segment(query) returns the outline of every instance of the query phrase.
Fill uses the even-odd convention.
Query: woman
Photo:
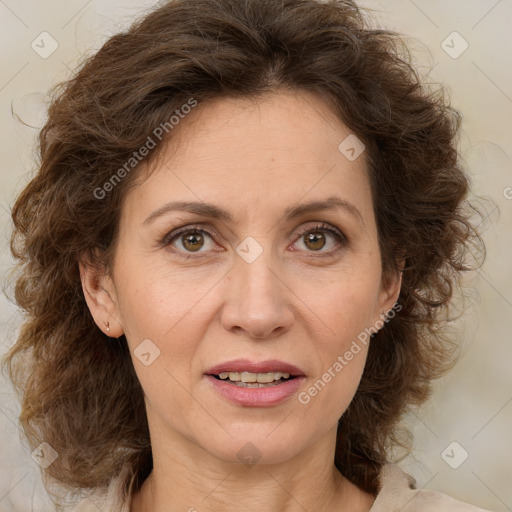
[[[452,350],[441,329],[456,284],[464,270],[466,249],[480,240],[469,220],[468,176],[460,167],[455,144],[460,118],[439,93],[427,91],[400,50],[400,39],[390,32],[370,29],[352,1],[284,0],[170,0],[125,32],[111,38],[55,95],[40,137],[40,170],[14,203],[12,252],[20,261],[15,298],[29,316],[5,362],[23,396],[21,422],[41,461],[47,483],[85,492],[75,510],[143,511],[338,510],[365,511],[482,510],[438,493],[415,489],[413,479],[388,461],[390,448],[399,444],[395,427],[407,408],[428,398],[431,381],[453,365]]]

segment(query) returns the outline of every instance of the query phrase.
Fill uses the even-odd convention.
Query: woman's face
[[[173,130],[181,142],[172,152],[168,148],[149,178],[129,191],[123,207],[112,277],[104,282],[111,303],[106,305],[110,316],[94,314],[99,326],[110,321],[112,337],[125,333],[145,396],[151,435],[179,439],[224,461],[239,462],[246,450],[254,450],[262,463],[285,461],[332,432],[356,392],[366,359],[365,330],[375,325],[397,300],[399,280],[383,287],[376,226],[364,152],[355,159],[361,147],[352,137],[339,147],[351,133],[316,96],[306,92],[283,92],[258,100],[224,99],[198,106]],[[283,384],[254,388],[230,383],[208,374],[244,370],[252,374],[284,369],[291,364],[303,374]],[[315,202],[328,202],[327,207],[314,207]],[[275,362],[259,368],[256,364],[270,360]],[[245,359],[239,367],[229,361]],[[176,202],[197,205],[181,208]],[[226,362],[228,367],[211,369]]]

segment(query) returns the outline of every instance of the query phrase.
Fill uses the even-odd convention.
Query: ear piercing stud
[[[106,331],[109,332],[110,330],[109,322],[107,322],[109,321],[105,322],[106,327]]]

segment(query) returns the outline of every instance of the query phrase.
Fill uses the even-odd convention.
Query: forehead
[[[172,200],[215,203],[230,206],[238,220],[247,219],[252,215],[277,215],[292,204],[325,199],[334,195],[356,205],[366,217],[372,213],[371,195],[364,152],[357,159],[348,159],[343,149],[343,142],[354,135],[334,114],[327,104],[316,95],[303,91],[283,91],[257,98],[221,98],[197,106],[172,132],[173,137],[148,169],[149,173],[143,181],[129,192],[125,205],[128,214],[147,217],[155,209]]]

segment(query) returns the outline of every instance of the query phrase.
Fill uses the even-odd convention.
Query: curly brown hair
[[[95,324],[84,299],[78,265],[80,255],[86,254],[91,263],[111,268],[122,203],[128,187],[136,185],[136,167],[98,200],[98,190],[146,143],[148,136],[193,97],[201,104],[220,97],[259,97],[283,87],[318,94],[364,144],[378,231],[384,277],[402,270],[401,309],[379,333],[370,345],[366,366],[356,395],[339,421],[335,463],[340,472],[364,491],[377,493],[377,474],[397,440],[397,424],[410,405],[421,404],[429,396],[431,381],[453,365],[454,346],[442,329],[454,290],[468,266],[467,255],[471,248],[484,252],[480,237],[470,218],[474,210],[468,201],[469,177],[462,167],[456,146],[461,115],[449,105],[443,90],[429,87],[419,78],[402,37],[391,31],[372,28],[360,8],[351,0],[172,0],[154,9],[123,33],[111,37],[96,54],[84,61],[72,78],[54,88],[45,126],[40,133],[38,172],[17,198],[12,210],[14,226],[10,249],[18,261],[14,300],[27,313],[18,338],[3,362],[23,401],[20,421],[32,447],[46,440],[60,455],[44,474],[69,488],[105,487],[125,463],[133,470],[124,488],[138,490],[152,469],[152,455],[143,395],[124,336],[111,341]],[[155,160],[164,143],[145,157],[145,163]],[[172,141],[171,130],[164,141]]]

